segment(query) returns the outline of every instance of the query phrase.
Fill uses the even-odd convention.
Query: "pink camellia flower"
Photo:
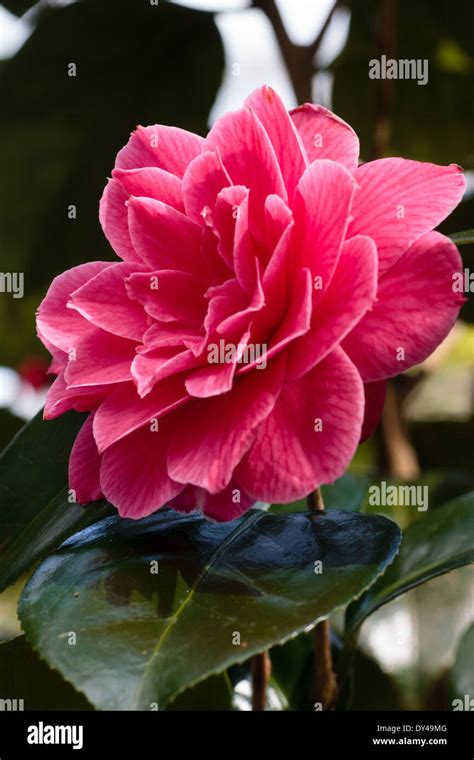
[[[205,138],[168,126],[138,127],[120,153],[100,205],[100,221],[120,262],[88,262],[56,277],[38,311],[38,335],[53,355],[52,371],[58,376],[48,394],[44,417],[52,418],[70,409],[90,412],[74,444],[70,460],[70,484],[81,503],[105,496],[125,517],[140,518],[167,504],[179,510],[199,509],[218,521],[235,518],[256,502],[290,502],[343,474],[360,440],[369,434],[381,415],[386,379],[424,360],[450,331],[464,298],[452,291],[453,274],[462,270],[459,253],[450,240],[433,230],[460,201],[465,185],[461,169],[390,157],[358,166],[359,141],[352,128],[325,108],[307,103],[288,114],[277,94],[264,86],[250,95],[240,110],[220,117]]]

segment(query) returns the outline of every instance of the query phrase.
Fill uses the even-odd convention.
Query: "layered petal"
[[[295,126],[283,104],[282,100],[274,90],[265,84],[253,92],[245,101],[245,106],[249,107],[256,115],[263,126],[272,144],[282,175],[290,202],[293,197],[298,182],[308,163],[308,158],[302,141]]]
[[[66,271],[54,279],[48,291],[37,312],[37,328],[39,336],[55,346],[66,352],[76,344],[78,340],[90,330],[90,324],[78,313],[67,308],[71,293],[78,289],[99,273],[112,266],[111,262],[90,262]]]
[[[357,168],[359,152],[359,141],[355,132],[347,123],[323,106],[307,103],[291,111],[291,117],[298,131],[310,162],[321,159],[329,159],[343,164],[349,171],[353,171]]]
[[[268,135],[253,110],[246,108],[224,115],[217,120],[206,139],[206,148],[213,151],[218,147],[224,165],[233,184],[249,187],[251,197],[250,214],[250,224],[254,235],[257,240],[263,239],[261,225],[265,200],[269,194],[277,194],[286,200],[287,194],[280,167],[272,144]]]
[[[202,150],[205,141],[200,136],[178,128],[160,125],[145,127],[140,126],[132,133],[128,144],[117,154],[116,168],[123,169],[133,169],[145,167],[157,167],[182,178],[188,165]]]
[[[219,253],[232,272],[234,266],[234,245],[236,221],[239,214],[241,205],[245,202],[244,213],[246,213],[248,195],[249,193],[248,188],[238,185],[225,188],[217,195],[216,201],[211,218],[208,217],[209,221],[219,240],[218,249]]]
[[[246,492],[256,500],[268,502],[290,502],[304,497],[322,483],[329,483],[341,475],[347,467],[359,442],[364,410],[364,396],[363,383],[357,370],[340,348],[336,348],[327,358],[298,380],[285,383],[272,411],[259,427],[254,443],[235,471],[235,476]]]
[[[293,210],[294,218],[293,239],[294,261],[297,266],[308,267],[312,273],[316,289],[315,296],[322,297],[329,285],[336,266],[340,250],[345,237],[354,194],[356,189],[356,183],[352,176],[342,165],[332,161],[320,160],[313,162],[300,180],[295,197]]]
[[[186,213],[190,218],[199,223],[203,223],[203,211],[206,207],[214,208],[219,191],[232,184],[221,158],[219,149],[202,153],[189,164],[183,178],[183,189]]]
[[[221,350],[225,356],[229,346],[224,339],[220,339],[219,344],[208,344],[207,364],[192,372],[185,381],[185,386],[190,395],[199,398],[206,398],[225,393],[231,390],[239,362],[245,361],[245,354],[250,336],[250,330],[247,330],[241,337],[236,344],[230,344],[232,349],[231,355],[227,361],[212,363],[210,349]]]
[[[127,278],[125,285],[129,297],[141,303],[148,315],[162,322],[178,322],[184,326],[198,327],[202,325],[205,317],[204,283],[195,275],[180,270],[160,270],[155,272],[141,273],[134,273]]]
[[[132,273],[137,271],[137,265],[129,262],[121,262],[112,265],[98,274],[72,293],[68,304],[69,310],[77,312],[94,325],[117,336],[136,341],[140,341],[148,326],[146,314],[142,306],[129,298],[126,290],[125,281]]]
[[[132,363],[132,373],[140,397],[146,396],[158,382],[177,374],[193,370],[203,362],[190,349],[186,349],[182,346],[172,347],[163,347],[155,348],[151,346],[139,352]]]
[[[142,196],[158,200],[180,211],[184,211],[182,184],[181,180],[175,175],[156,167],[148,167],[135,169],[114,169],[112,176],[105,189],[99,205],[99,218],[105,235],[116,253],[125,261],[144,263],[134,248],[130,236],[128,225],[128,215],[127,202],[131,196]]]
[[[292,212],[286,203],[278,195],[269,195],[265,202],[265,225],[267,236],[267,246],[272,253],[279,242],[284,231],[291,225],[293,218]]]
[[[254,503],[254,499],[248,496],[234,480],[228,486],[217,494],[210,494],[201,488],[193,486],[186,486],[181,493],[170,502],[170,506],[179,511],[188,513],[198,510],[208,517],[217,521],[222,522],[236,519],[248,510]]]
[[[326,356],[355,326],[374,303],[377,292],[378,269],[377,250],[372,240],[363,236],[357,236],[344,242],[335,273],[326,292],[315,308],[310,329],[300,339],[290,346],[288,360],[288,375],[295,379],[308,371]]]
[[[126,203],[130,195],[117,179],[111,178],[105,188],[99,204],[99,218],[104,234],[115,252],[123,261],[141,263],[142,261],[140,257],[135,250],[131,241],[128,226]]]
[[[171,426],[163,421],[157,429],[142,427],[116,443],[105,451],[102,457],[100,472],[101,487],[106,498],[116,506],[121,516],[136,519],[142,518],[160,508],[170,499],[174,498],[183,489],[183,485],[172,481],[168,475],[166,465],[167,450],[171,432]]]
[[[93,429],[95,439],[100,453],[135,430],[150,423],[150,421],[159,419],[184,403],[188,397],[184,387],[184,379],[172,377],[162,381],[147,395],[143,399],[139,396],[134,383],[125,383],[117,386],[111,392],[108,388],[108,394],[100,404],[94,417]]]
[[[148,167],[133,169],[114,169],[112,173],[113,179],[118,181],[127,193],[127,197],[133,196],[138,197],[148,197],[162,202],[180,211],[184,212],[183,182],[177,176],[157,167]],[[123,208],[122,213],[127,217],[127,209]]]
[[[99,328],[94,328],[78,342],[65,370],[65,380],[69,388],[99,385],[108,385],[132,380],[131,367],[136,351],[136,343],[109,333]]]
[[[142,260],[153,270],[167,269],[180,270],[187,272],[200,272],[207,262],[201,262],[200,251],[202,232],[199,226],[182,213],[164,203],[147,198],[139,198],[131,197],[128,203],[128,220],[131,239],[135,249],[139,254]]]
[[[244,290],[250,292],[254,290],[257,267],[256,262],[259,256],[260,250],[250,229],[250,210],[249,201],[250,197],[248,193],[237,209],[233,246],[233,267],[238,281]]]
[[[45,403],[43,415],[45,419],[53,419],[66,412],[72,410],[80,412],[90,411],[96,409],[106,396],[110,389],[107,385],[82,387],[76,388],[68,388],[64,378],[64,371],[55,380],[48,391]]]
[[[100,481],[100,469],[101,459],[92,433],[93,414],[90,414],[81,428],[72,448],[69,461],[69,487],[74,490],[77,503],[85,504],[98,500],[103,496]]]
[[[373,381],[398,374],[423,361],[447,335],[455,322],[464,299],[459,293],[453,292],[453,276],[462,270],[462,261],[455,245],[447,238],[436,232],[430,232],[417,240],[393,266],[379,280],[377,302],[342,342],[342,346],[356,365],[365,381]]]
[[[191,396],[198,398],[207,398],[226,393],[232,389],[233,381],[237,366],[235,361],[223,364],[209,365],[201,367],[193,371],[188,377],[185,382],[186,389]]]
[[[264,353],[266,362],[287,347],[294,341],[307,333],[310,328],[312,312],[312,282],[310,270],[304,267],[297,274],[287,313],[271,337],[268,344],[264,344],[265,349]],[[247,372],[259,364],[260,360],[256,359],[243,368],[241,372]],[[257,324],[256,330],[262,327]]]
[[[465,179],[461,169],[458,165],[441,166],[399,158],[387,158],[370,162],[359,167],[354,174],[358,187],[352,208],[353,219],[348,227],[348,236],[359,234],[371,236],[377,246],[379,257],[379,270],[381,274],[394,264],[398,259],[420,236],[436,227],[459,204],[465,189]]]
[[[361,434],[361,443],[371,436],[381,419],[386,396],[387,382],[383,380],[372,382],[364,383],[365,405],[364,417]]]
[[[213,494],[223,490],[231,481],[233,471],[252,443],[257,429],[273,408],[282,385],[284,368],[284,361],[278,360],[269,364],[266,369],[241,377],[235,382],[232,392],[209,399],[191,400],[182,411],[173,415],[174,429],[168,452],[168,472],[173,479],[184,484],[193,484],[201,487]]]

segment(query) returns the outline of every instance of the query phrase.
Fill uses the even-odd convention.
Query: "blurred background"
[[[114,259],[98,222],[98,203],[118,151],[137,124],[168,123],[203,134],[221,113],[239,107],[248,93],[265,82],[277,90],[289,109],[308,99],[331,108],[353,126],[361,139],[361,160],[393,155],[439,163],[459,163],[467,172],[468,188],[464,201],[439,229],[447,234],[474,228],[474,4],[459,0],[195,0],[172,3],[165,0],[5,0],[0,7],[0,139],[2,162],[0,241],[0,272],[24,274],[24,297],[0,291],[0,449],[42,405],[48,384],[48,356],[35,336],[34,313],[54,275],[85,261]],[[351,466],[349,488],[366,488],[372,482],[428,484],[431,509],[474,488],[474,306],[472,293],[466,292],[467,302],[454,329],[432,357],[390,385],[382,424],[372,439],[360,447]],[[474,581],[471,569],[462,568],[421,587],[380,610],[364,625],[356,707],[381,707],[381,692],[386,706],[413,709],[447,706],[447,678],[461,637],[474,616]],[[389,58],[428,60],[428,81],[369,79],[369,61],[384,54]],[[17,631],[15,607],[18,587],[0,596],[0,640]],[[425,515],[412,507],[386,507],[385,513],[404,527]],[[473,244],[460,247],[466,269],[474,270]],[[371,682],[372,693],[364,692],[364,682]]]

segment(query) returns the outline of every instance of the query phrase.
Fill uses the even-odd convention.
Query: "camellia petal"
[[[253,110],[245,107],[237,111],[220,117],[212,128],[206,140],[206,147],[212,150],[219,149],[222,160],[233,184],[248,186],[252,199],[249,222],[257,241],[262,239],[261,224],[265,200],[268,194],[277,194],[286,200],[287,194],[281,170],[273,147],[269,137]]]
[[[447,335],[453,326],[465,298],[453,290],[454,277],[462,271],[462,261],[455,245],[447,238],[436,232],[430,232],[417,240],[393,266],[379,280],[376,302],[373,307],[349,334],[342,344],[344,349],[358,368],[365,381],[373,381],[393,376],[423,361]]]
[[[174,431],[168,451],[168,471],[174,480],[199,486],[214,494],[224,489],[230,482],[233,471],[252,443],[258,426],[269,414],[275,403],[281,388],[284,370],[284,361],[276,360],[265,369],[239,378],[230,394],[224,394],[208,399],[192,400],[183,411],[174,415]]]
[[[344,472],[359,442],[364,410],[364,395],[363,384],[358,371],[341,349],[337,348],[315,367],[298,380],[286,383],[272,411],[259,427],[254,443],[236,470],[236,478],[246,491],[256,499],[268,502],[289,502],[300,498],[323,483],[332,482]]]
[[[183,179],[183,186],[185,205],[187,215],[196,222],[203,223],[203,212],[206,207],[211,208],[215,206],[217,197],[220,191],[232,184],[221,158],[219,148],[214,151],[207,151],[202,153],[189,164]]]
[[[245,105],[253,110],[267,133],[273,146],[285,184],[289,199],[292,199],[300,177],[305,171],[308,161],[305,148],[296,128],[277,93],[271,88],[265,85],[252,93],[245,101]]]
[[[160,125],[146,127],[140,126],[133,132],[127,145],[118,153],[116,161],[116,168],[123,169],[133,169],[145,167],[157,167],[182,178],[188,165],[203,149],[204,141],[202,137],[178,128]]]
[[[146,315],[143,309],[134,301],[129,299],[126,292],[125,280],[132,272],[137,270],[137,266],[128,262],[114,264],[102,271],[82,286],[72,292],[68,307],[78,312],[95,326],[121,337],[139,341],[142,337],[148,326]]]
[[[380,275],[394,264],[397,260],[418,237],[434,228],[459,204],[465,189],[465,180],[461,169],[458,165],[442,166],[399,158],[387,158],[370,162],[359,167],[354,174],[358,187],[352,207],[352,218],[348,231],[349,236],[361,234],[370,236],[376,243],[379,255],[379,269]]]
[[[160,508],[169,500],[176,496],[184,487],[180,484],[172,481],[167,472],[166,461],[170,432],[170,425],[162,422],[157,429],[152,429],[148,426],[142,427],[119,441],[105,451],[102,457],[100,472],[101,487],[107,499],[117,506],[120,516],[136,519],[142,518]]]
[[[136,169],[114,169],[112,176],[105,189],[99,205],[99,217],[104,233],[116,252],[123,260],[142,263],[142,259],[135,250],[131,240],[128,224],[128,215],[127,202],[130,196],[136,196],[149,197],[167,204],[180,211],[184,211],[182,187],[182,182],[177,176],[156,167],[147,167]]]
[[[357,168],[359,152],[359,140],[353,129],[344,121],[323,106],[307,103],[291,111],[291,117],[299,133],[310,162],[320,159],[329,159],[343,164],[348,170],[353,171]]]
[[[100,386],[96,385],[73,388],[69,388],[66,383],[64,377],[64,371],[57,376],[48,392],[44,409],[44,419],[53,419],[68,411],[73,410],[80,412],[90,411],[96,409],[105,398],[109,389],[108,386]],[[114,386],[117,388],[121,386]]]
[[[98,407],[94,419],[94,435],[98,448],[101,453],[107,448],[137,429],[167,414],[187,401],[188,397],[184,387],[184,380],[179,381],[173,376],[163,381],[143,398],[139,397],[135,384],[130,382],[118,385],[107,396]]]
[[[364,383],[365,405],[364,419],[361,434],[361,443],[370,437],[379,423],[382,415],[386,395],[387,385],[386,379],[374,382]]]
[[[240,486],[234,481],[216,495],[210,494],[204,489],[193,486],[186,486],[181,493],[170,502],[170,506],[179,511],[187,513],[200,510],[208,517],[220,522],[237,519],[253,505],[254,499],[246,494]]]
[[[90,414],[81,428],[72,448],[69,463],[69,485],[75,494],[75,498],[78,503],[85,503],[98,500],[103,496],[100,481],[100,471],[101,459],[93,435],[93,414]]]
[[[319,160],[312,163],[300,180],[296,193],[293,211],[294,215],[293,243],[294,257],[299,266],[305,266],[309,268],[314,278],[315,294],[321,297],[329,285],[336,266],[340,250],[345,237],[354,194],[356,189],[356,183],[351,174],[340,164],[327,160]]]
[[[202,271],[203,265],[199,259],[202,232],[199,226],[184,214],[162,202],[147,198],[139,198],[131,197],[128,202],[128,217],[129,229],[133,245],[143,261],[152,269],[179,269],[183,271]]]
[[[90,262],[68,270],[54,279],[45,298],[40,305],[37,314],[37,327],[40,338],[67,352],[72,348],[83,335],[90,330],[90,325],[77,313],[67,308],[67,304],[73,292],[85,284],[99,273],[112,266],[112,262]]]
[[[136,343],[109,333],[99,328],[94,328],[78,342],[65,370],[65,379],[69,388],[85,386],[114,384],[131,380],[131,366],[136,354]]]
[[[343,244],[335,273],[326,292],[313,311],[311,326],[306,334],[290,347],[288,361],[288,374],[295,378],[304,374],[325,357],[350,331],[373,305],[376,297],[377,289],[377,249],[370,237],[357,236],[348,240]]]

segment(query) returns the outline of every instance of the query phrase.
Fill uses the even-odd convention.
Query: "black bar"
[[[331,757],[339,757],[343,752],[374,758],[448,758],[452,760],[471,760],[474,756],[474,724],[472,712],[262,712],[0,712],[0,760],[15,760],[26,757],[50,758],[93,757],[105,750],[108,757],[138,757],[152,753],[155,758],[177,754],[205,752],[209,756],[226,758],[237,753],[244,759],[250,750],[254,754],[256,745],[264,750],[267,758],[281,756],[284,745],[290,748],[292,757],[322,757],[321,750],[331,751]],[[60,741],[69,740],[77,745],[77,752],[70,743],[47,744],[50,738]],[[43,740],[41,744],[28,743],[28,737],[32,740]]]

